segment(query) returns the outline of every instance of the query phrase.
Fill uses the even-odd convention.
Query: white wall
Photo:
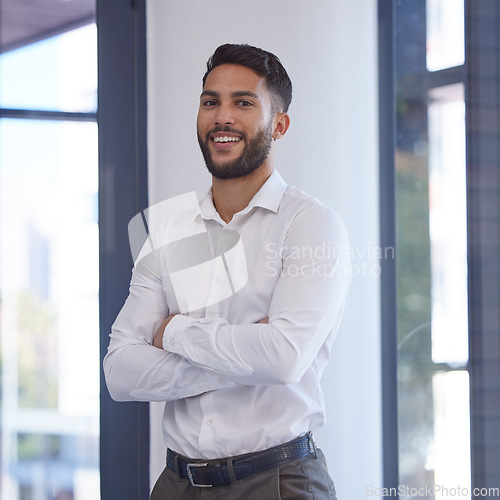
[[[355,273],[340,333],[334,346],[333,358],[323,380],[327,403],[328,423],[317,435],[318,444],[325,451],[340,499],[363,499],[367,485],[380,485],[382,472],[379,287],[377,274],[378,216],[377,49],[377,17],[376,0],[266,0],[219,2],[200,0],[148,0],[148,127],[150,204],[207,185],[210,181],[197,145],[195,123],[202,78],[206,61],[217,46],[223,43],[249,43],[278,54],[294,84],[294,96],[290,111],[292,122],[288,135],[277,143],[277,167],[286,181],[316,196],[336,210],[344,219],[351,237]],[[154,406],[152,413],[152,481],[164,465],[164,449],[161,440],[159,410]]]

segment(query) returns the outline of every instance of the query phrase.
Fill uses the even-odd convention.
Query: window
[[[463,65],[465,61],[464,0],[426,0],[426,66],[429,71],[435,71],[458,66]]]
[[[419,0],[413,2],[397,1],[396,6],[395,26],[396,114],[396,233],[397,263],[398,396],[399,484],[414,488],[425,486],[435,487],[435,498],[445,498],[439,487],[458,487],[471,491],[468,341],[466,166],[465,144],[466,138],[463,74],[455,66],[464,64],[464,0]]]
[[[99,351],[97,194],[98,186],[96,106],[97,66],[96,27],[92,24],[4,53],[0,57],[0,245],[1,418],[1,500],[96,500],[100,499],[99,460]]]

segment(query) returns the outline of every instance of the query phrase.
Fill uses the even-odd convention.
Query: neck
[[[235,214],[247,207],[249,203],[272,173],[273,167],[265,163],[249,175],[243,177],[232,179],[221,179],[213,178],[212,190],[214,206],[224,222],[229,223]]]

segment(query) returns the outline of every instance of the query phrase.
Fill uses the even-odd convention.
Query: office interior
[[[101,369],[111,325],[126,297],[132,266],[127,224],[141,210],[179,194],[205,188],[210,182],[196,140],[195,121],[206,60],[220,43],[249,43],[278,54],[294,83],[290,131],[278,145],[276,163],[282,177],[330,206],[344,219],[351,240],[352,281],[342,323],[323,382],[328,420],[315,439],[324,452],[340,498],[359,500],[371,496],[408,498],[500,498],[500,84],[500,3],[496,0],[280,0],[232,1],[229,8],[201,0],[31,0],[0,0],[0,500],[145,500],[165,463],[160,403],[115,403],[107,392]]]

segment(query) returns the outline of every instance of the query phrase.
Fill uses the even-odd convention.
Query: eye
[[[207,101],[203,101],[203,106],[209,107],[218,105],[216,104],[218,103],[214,100],[205,100]]]
[[[243,107],[248,107],[253,105],[254,104],[248,101],[242,100],[237,102],[237,105]]]

